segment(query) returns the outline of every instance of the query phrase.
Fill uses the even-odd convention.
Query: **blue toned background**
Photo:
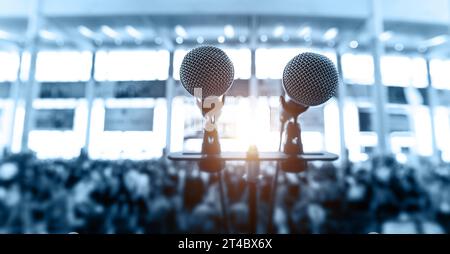
[[[195,164],[168,162],[164,154],[179,151],[198,151],[201,147],[203,119],[193,100],[182,87],[179,80],[179,69],[184,55],[194,47],[205,44],[218,46],[226,52],[234,64],[236,80],[228,95],[218,126],[223,151],[246,151],[250,145],[256,145],[260,151],[273,151],[278,148],[281,78],[284,66],[295,55],[308,51],[324,54],[338,66],[341,82],[338,95],[323,105],[309,109],[301,118],[303,144],[306,151],[327,151],[341,155],[333,164],[312,164],[306,173],[281,175],[274,217],[277,233],[450,233],[450,0],[363,0],[296,0],[227,0],[87,0],[69,1],[47,0],[0,0],[0,204],[0,233],[62,233],[74,231],[88,233],[132,233],[221,232],[221,217],[217,194],[218,179],[199,171]],[[243,179],[245,164],[229,163],[224,172],[232,233],[248,232],[247,188]],[[265,232],[267,206],[275,164],[261,163],[259,232]]]

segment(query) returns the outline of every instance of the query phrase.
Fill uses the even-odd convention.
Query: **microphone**
[[[324,103],[335,95],[339,82],[338,73],[334,63],[328,58],[319,54],[307,52],[296,56],[288,62],[283,72],[282,84],[286,94],[285,98],[281,96],[281,102],[283,110],[281,118],[282,124],[292,118],[297,118],[299,114],[303,113],[310,106],[316,106]]]
[[[216,127],[215,123],[221,113],[221,108],[224,102],[224,96],[220,102],[219,97],[225,94],[232,85],[234,78],[234,65],[224,51],[216,47],[210,46],[200,46],[187,53],[182,62],[180,70],[180,80],[184,88],[192,95],[197,98],[197,104],[201,110],[206,121],[205,128],[208,131],[213,131]]]
[[[217,119],[220,115],[224,100],[224,95],[220,101],[219,97],[225,94],[231,87],[234,80],[234,67],[232,62],[225,52],[218,48],[213,46],[200,46],[189,51],[183,59],[180,70],[180,80],[182,85],[189,93],[197,98],[197,103],[201,110],[206,121],[202,147],[202,153],[206,155],[216,154],[220,154],[220,147],[216,124]],[[206,159],[199,162],[200,169],[209,172],[219,172],[223,167],[222,162],[214,159]]]
[[[183,86],[191,95],[196,96],[195,91],[196,88],[200,88],[202,93],[200,99],[204,99],[210,96],[216,96],[218,97],[226,93],[229,88],[231,87],[234,80],[234,66],[230,59],[225,52],[218,48],[213,46],[201,46],[191,50],[191,51],[187,53],[182,62],[180,70],[180,80]]]
[[[316,106],[324,103],[335,95],[339,82],[338,72],[332,61],[328,58],[319,54],[307,52],[298,55],[288,62],[283,72],[282,84],[286,94],[285,97],[281,96],[280,100],[282,108],[280,137],[283,137],[284,126],[287,121],[291,120],[286,127],[287,135],[285,139],[283,151],[288,154],[295,155],[303,153],[303,148],[301,140],[301,129],[297,121],[298,116],[305,111],[311,106]],[[281,169],[287,172],[300,172],[306,170],[306,161],[297,160],[295,157],[290,160],[284,161],[280,163]]]

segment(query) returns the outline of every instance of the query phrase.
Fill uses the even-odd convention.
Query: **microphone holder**
[[[286,137],[285,142],[283,147],[283,151],[288,157],[286,160],[280,161],[280,169],[286,172],[293,173],[297,173],[302,172],[306,170],[307,164],[306,160],[302,159],[297,156],[299,154],[304,154],[301,136],[301,129],[299,124],[296,119],[293,121],[288,121],[286,128]]]
[[[198,162],[200,170],[205,172],[212,173],[220,172],[224,167],[224,162],[210,157],[210,156],[214,155],[218,155],[221,153],[221,149],[218,135],[217,128],[212,129],[214,130],[209,131],[204,128],[203,137],[202,148],[201,153],[207,156]],[[203,117],[205,117],[209,111],[210,111],[214,108],[209,108],[203,107],[203,99],[202,101],[198,101],[198,105],[202,112]],[[214,123],[216,119],[214,118],[206,118],[207,121]],[[222,105],[225,101],[225,95],[222,98]]]
[[[281,122],[281,127],[283,131],[285,123],[288,122],[286,128],[286,137],[284,141],[283,151],[288,157],[287,159],[279,162],[281,170],[286,172],[297,173],[306,170],[307,165],[306,160],[300,158],[296,155],[304,154],[301,135],[301,128],[298,119],[299,115],[306,111],[308,108],[307,106],[303,106],[290,100],[286,101],[284,97],[280,95],[280,103],[283,110],[280,118]]]
[[[221,171],[224,167],[224,161],[219,160],[209,155],[219,155],[221,152],[221,150],[217,130],[215,129],[212,131],[204,131],[203,137],[202,148],[201,153],[207,156],[202,160],[198,160],[199,170],[210,173],[217,173]]]

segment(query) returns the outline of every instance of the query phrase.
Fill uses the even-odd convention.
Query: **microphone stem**
[[[228,214],[227,205],[226,207],[227,202],[225,194],[225,188],[223,182],[222,170],[217,173],[218,174],[219,192],[221,206],[223,221],[223,229],[226,234],[230,233],[229,218]]]
[[[275,203],[276,195],[276,191],[278,183],[278,177],[280,169],[280,162],[277,162],[277,164],[275,172],[274,179],[272,183],[271,193],[269,203],[269,208],[268,229],[268,233],[274,234],[273,223],[273,215]],[[279,146],[278,150],[281,151],[282,139],[283,134],[284,130],[284,123],[286,123],[282,121],[280,128]]]

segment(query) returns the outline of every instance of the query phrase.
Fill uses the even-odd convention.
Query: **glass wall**
[[[119,158],[146,159],[161,156],[165,145],[166,123],[165,82],[168,78],[169,62],[169,52],[165,50],[110,50],[112,51],[97,51],[94,76],[97,83],[95,97],[92,110],[91,134],[89,151],[92,157],[111,159]]]
[[[43,158],[50,158],[55,156],[65,158],[70,158],[78,155],[81,149],[84,145],[87,122],[87,104],[85,98],[85,89],[86,83],[90,78],[92,59],[92,53],[87,51],[82,52],[76,51],[40,51],[37,55],[35,76],[36,80],[35,99],[33,102],[33,111],[31,115],[32,123],[32,127],[29,136],[29,141],[28,145],[30,149],[36,152],[38,157]],[[56,155],[54,151],[58,151]],[[25,84],[29,85],[26,81]]]
[[[166,50],[160,50],[156,51],[150,50],[117,50],[113,51],[98,51],[96,57],[96,64],[95,79],[98,81],[118,81],[125,80],[123,81],[142,80],[166,80],[168,76],[169,56],[169,52]]]
[[[168,77],[169,61],[169,52],[165,50],[122,50],[96,51],[94,96],[89,146],[91,155],[95,158],[146,158],[160,156],[166,140],[166,118],[165,83]],[[85,51],[43,51],[38,53],[36,75],[39,87],[34,104],[33,128],[30,134],[29,147],[37,152],[39,157],[74,157],[84,147],[87,128],[88,102],[85,97],[90,78],[92,53]],[[224,150],[245,150],[249,144],[255,143],[263,150],[273,150],[277,148],[279,107],[278,102],[283,68],[290,59],[301,52],[311,51],[324,54],[336,63],[336,55],[332,49],[303,48],[256,48],[256,75],[260,95],[256,105],[258,114],[248,118],[252,114],[248,91],[251,74],[251,51],[246,48],[223,48],[234,64],[236,83],[244,88],[244,93],[228,97],[219,125],[223,141]],[[425,59],[421,57],[397,54],[382,56],[381,61],[382,82],[388,87],[388,114],[401,115],[408,127],[400,130],[393,130],[390,134],[393,152],[405,151],[404,147],[410,147],[413,152],[423,155],[431,155],[431,119],[435,120],[439,146],[445,158],[449,158],[450,152],[446,145],[449,141],[448,107],[440,105],[437,109],[433,119],[430,114],[426,90],[428,81]],[[374,84],[373,60],[370,54],[355,51],[343,54],[341,59],[344,83],[348,86],[344,113],[346,140],[352,159],[359,160],[366,158],[365,154],[370,153],[377,142],[374,131],[367,119],[371,119],[373,104],[370,90],[364,90],[365,85]],[[328,150],[339,154],[338,105],[334,98],[323,106],[312,109],[305,113],[300,120],[305,127],[303,140],[306,151]],[[172,102],[173,109],[172,122],[172,150],[196,150],[200,149],[202,118],[190,97],[178,96]],[[443,59],[431,59],[430,64],[432,87],[439,90],[449,90],[450,80],[446,74],[450,61]],[[0,77],[0,86],[16,80],[20,57],[15,52],[0,52],[1,65],[5,68]],[[9,87],[1,103],[3,146],[8,146],[7,136],[10,126],[12,108],[7,103],[10,92]],[[174,53],[174,78],[178,81],[181,62],[187,50],[178,48]],[[23,53],[21,78],[27,78],[29,53]],[[16,127],[20,131],[20,120],[23,115],[23,104],[16,109]],[[356,142],[349,139],[355,135],[361,138]],[[70,126],[57,125],[60,121],[67,122]],[[256,138],[261,136],[268,137],[264,140]],[[20,140],[15,138],[16,147]]]

